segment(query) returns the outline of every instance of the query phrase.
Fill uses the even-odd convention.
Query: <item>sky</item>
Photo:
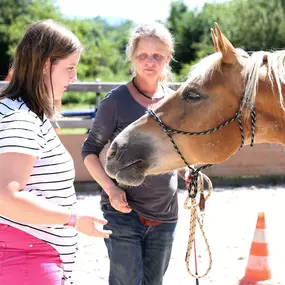
[[[92,18],[97,16],[106,17],[128,19],[137,22],[142,22],[158,20],[164,21],[168,16],[170,7],[170,3],[174,0],[57,0],[58,6],[64,15],[69,17],[88,18]],[[196,7],[200,8],[207,2],[212,3],[225,2],[225,0],[184,0],[184,2],[190,9],[194,9]]]

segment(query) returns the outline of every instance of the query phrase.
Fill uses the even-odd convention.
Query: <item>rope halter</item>
[[[148,110],[147,112],[159,125],[168,136],[174,148],[187,167],[191,170],[193,176],[190,183],[188,189],[187,187],[188,193],[190,198],[195,198],[197,194],[198,188],[197,189],[198,182],[198,178],[200,171],[209,168],[214,164],[209,164],[203,165],[195,169],[188,163],[183,155],[179,149],[172,136],[177,134],[181,135],[194,136],[200,136],[209,134],[220,130],[226,126],[230,124],[236,120],[238,121],[241,137],[241,144],[239,150],[244,146],[244,134],[242,122],[242,113],[244,105],[243,98],[242,96],[239,110],[234,114],[234,116],[222,123],[216,127],[205,131],[199,132],[189,132],[172,129],[164,124],[158,115],[152,110]],[[253,146],[255,133],[256,119],[255,110],[253,106],[250,107],[251,127],[251,139],[250,146]]]

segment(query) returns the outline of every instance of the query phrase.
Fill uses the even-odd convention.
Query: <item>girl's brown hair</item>
[[[52,119],[55,112],[53,94],[48,94],[48,89],[44,81],[44,74],[43,72],[44,66],[48,60],[53,64],[58,60],[65,58],[75,52],[81,52],[82,46],[77,37],[60,23],[50,20],[43,20],[31,24],[18,45],[15,54],[12,69],[14,73],[10,82],[0,95],[0,99],[5,98],[15,99],[24,101],[30,110],[37,114],[42,120],[44,115]],[[53,90],[51,81],[51,90]]]

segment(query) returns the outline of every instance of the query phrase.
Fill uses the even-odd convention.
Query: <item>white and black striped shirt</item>
[[[23,191],[28,191],[52,203],[71,208],[75,206],[76,202],[76,196],[73,184],[75,174],[73,160],[57,136],[49,120],[45,117],[43,121],[34,113],[29,109],[23,101],[13,100],[5,98],[0,101],[0,153],[14,152],[28,154],[37,157],[37,159],[29,179]],[[0,215],[0,223],[8,224],[47,242],[57,250],[63,263],[64,271],[64,279],[71,281],[71,274],[75,260],[77,248],[77,233],[74,228],[61,225],[42,225],[20,224]]]

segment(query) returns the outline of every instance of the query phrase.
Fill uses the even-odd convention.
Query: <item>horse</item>
[[[285,77],[285,50],[269,51],[259,51],[249,54],[241,49],[235,48],[222,32],[219,26],[216,22],[214,28],[210,30],[215,53],[205,57],[190,69],[187,79],[173,95],[164,100],[153,110],[149,110],[146,114],[123,130],[114,140],[108,150],[105,167],[108,174],[120,183],[127,185],[139,185],[143,182],[146,175],[155,175],[182,168],[186,165],[194,169],[203,169],[203,165],[221,164],[235,154],[243,145],[263,143],[272,143],[285,144],[285,106],[283,96]]]

